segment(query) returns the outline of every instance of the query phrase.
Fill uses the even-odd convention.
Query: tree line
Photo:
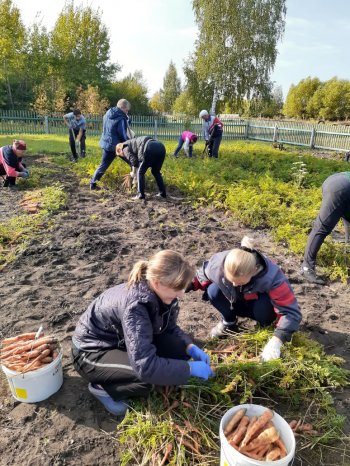
[[[184,84],[180,79],[175,65],[171,60],[163,80],[163,86],[149,100],[147,86],[141,70],[117,80],[117,76],[121,69],[121,65],[110,61],[110,39],[108,30],[101,20],[101,11],[90,6],[75,7],[73,0],[66,3],[50,32],[39,21],[27,28],[22,20],[20,11],[11,0],[0,0],[0,109],[32,109],[42,114],[67,111],[75,107],[81,108],[82,112],[101,114],[122,97],[132,101],[132,114],[177,113],[195,117],[202,108],[211,109],[217,113],[233,113],[248,117],[287,117],[307,119],[348,119],[350,110],[350,81],[335,78],[322,82],[317,78],[307,77],[291,87],[284,103],[281,86],[273,85],[270,79],[277,55],[277,43],[282,39],[287,11],[285,0],[218,0],[211,2],[204,0],[192,0],[193,13],[199,32],[192,53],[184,62]]]

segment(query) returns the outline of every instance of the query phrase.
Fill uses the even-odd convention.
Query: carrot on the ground
[[[297,420],[293,420],[289,422],[289,426],[290,426],[292,430],[294,430],[298,423],[298,422]]]
[[[228,422],[225,427],[224,432],[225,436],[231,432],[238,424],[242,418],[245,414],[246,413],[246,409],[245,408],[241,408],[236,412]]]
[[[246,434],[242,442],[241,447],[245,447],[248,443],[260,429],[264,427],[273,417],[273,412],[269,409],[267,409],[257,420],[252,426]]]
[[[163,466],[169,461],[169,457],[173,447],[172,443],[168,443],[165,447],[165,451],[163,459],[161,461],[160,466]]]

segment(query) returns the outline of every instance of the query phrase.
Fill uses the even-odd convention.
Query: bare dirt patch
[[[0,303],[0,336],[11,336],[17,333],[36,330],[42,323],[47,332],[55,334],[63,344],[64,385],[59,392],[44,402],[33,404],[21,404],[12,398],[4,374],[0,379],[0,423],[2,434],[0,440],[0,465],[8,466],[29,465],[33,466],[84,465],[115,466],[118,462],[118,449],[115,432],[116,422],[87,391],[86,383],[73,369],[70,358],[70,339],[78,318],[92,300],[106,288],[125,281],[134,262],[164,248],[176,249],[197,264],[214,253],[237,245],[244,234],[252,231],[234,222],[225,213],[207,209],[193,209],[186,201],[172,198],[165,203],[150,195],[146,203],[130,200],[130,196],[106,191],[101,194],[89,191],[71,173],[63,178],[61,169],[57,169],[57,178],[65,183],[69,196],[68,207],[57,216],[53,227],[42,232],[18,258],[1,272]],[[299,260],[282,247],[273,243],[265,231],[255,231],[261,250],[278,262],[291,281],[303,311],[303,329],[310,332],[311,337],[323,343],[328,351],[344,357],[350,370],[350,335],[349,290],[339,282],[323,287],[305,283],[298,274]],[[180,325],[199,339],[205,339],[210,328],[217,322],[218,316],[213,308],[201,300],[200,294],[191,293],[185,296],[181,306]],[[19,202],[24,192],[8,193],[0,189],[1,221],[20,212]],[[347,414],[350,402],[350,390],[335,395],[337,409],[342,414]],[[346,464],[333,454],[332,462],[322,464]],[[294,464],[311,464],[297,459]]]

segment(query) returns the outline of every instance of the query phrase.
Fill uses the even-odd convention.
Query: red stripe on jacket
[[[268,293],[271,299],[278,305],[283,306],[287,306],[293,303],[295,299],[295,296],[286,282],[284,282],[279,286],[269,291]]]

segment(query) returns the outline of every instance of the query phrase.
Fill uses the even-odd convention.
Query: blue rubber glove
[[[200,349],[199,347],[193,344],[187,348],[187,354],[192,357],[195,361],[202,361],[209,365],[210,365],[210,358],[208,354]]]
[[[22,177],[27,178],[29,177],[29,171],[28,170],[24,170],[23,172],[22,170]]]
[[[214,373],[209,365],[202,361],[190,361],[188,363],[190,367],[190,372],[191,376],[197,377],[206,380],[210,377],[214,376]]]

